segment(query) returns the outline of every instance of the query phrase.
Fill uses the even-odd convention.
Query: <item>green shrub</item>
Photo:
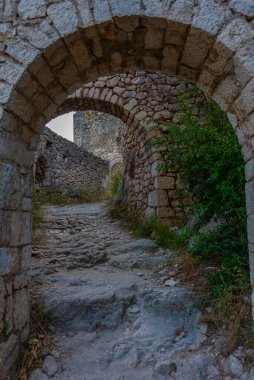
[[[134,231],[134,236],[141,237],[139,236],[146,237],[151,237],[159,244],[167,247],[173,249],[179,250],[187,246],[187,243],[190,237],[191,230],[187,227],[182,228],[178,230],[170,229],[164,225],[154,216],[147,220],[139,223],[136,227]]]
[[[123,176],[121,172],[118,172],[112,176],[110,186],[110,192],[112,197],[114,197],[117,193],[119,189],[119,186],[121,182]]]
[[[188,250],[190,255],[199,259],[207,261],[214,268],[207,277],[209,285],[208,298],[218,304],[226,306],[233,296],[238,296],[250,290],[248,263],[248,250],[246,225],[244,162],[235,133],[224,112],[211,100],[204,100],[199,116],[194,116],[192,106],[188,100],[195,95],[200,96],[198,89],[177,97],[180,106],[179,119],[179,124],[167,122],[159,126],[160,137],[153,143],[157,146],[165,148],[164,156],[165,162],[160,168],[164,170],[170,169],[177,169],[181,180],[190,194],[192,200],[189,209],[189,213],[196,221],[196,225],[192,232],[192,247]],[[218,226],[213,231],[199,232],[201,227],[206,225],[212,217],[218,220]]]
[[[164,154],[165,162],[164,168],[177,169],[180,173],[181,180],[193,197],[192,211],[196,211],[197,215],[207,220],[215,214],[218,218],[222,215],[228,219],[233,218],[238,219],[241,223],[245,223],[244,172],[244,162],[236,136],[233,129],[227,119],[225,112],[220,109],[213,101],[209,100],[204,104],[201,110],[201,116],[197,117],[192,114],[192,108],[184,97],[179,97],[179,103],[181,107],[181,112],[179,113],[180,125],[171,122],[165,123],[161,129],[161,136],[155,143],[160,146],[165,146],[167,149]]]
[[[104,200],[108,198],[104,189],[101,189],[101,190],[94,193],[93,193],[86,191],[80,191],[77,200],[79,203],[94,202],[99,202]]]

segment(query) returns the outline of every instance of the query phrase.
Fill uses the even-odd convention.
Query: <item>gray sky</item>
[[[73,116],[74,112],[70,112],[70,113],[57,117],[47,124],[47,127],[54,131],[56,133],[71,141],[73,141]]]

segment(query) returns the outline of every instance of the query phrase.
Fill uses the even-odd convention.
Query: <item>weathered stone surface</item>
[[[232,10],[236,12],[244,15],[248,17],[248,19],[254,19],[254,5],[252,1],[253,0],[243,0],[239,1],[235,0],[230,0],[229,2],[229,6]]]
[[[98,193],[106,187],[108,181],[107,178],[109,171],[109,163],[105,160],[90,153],[82,148],[58,135],[45,127],[43,134],[41,136],[39,146],[35,158],[35,183],[37,189],[45,189],[48,191],[53,191],[64,192],[74,197],[79,195],[81,192]]]
[[[154,186],[155,184],[155,189],[164,189],[166,190],[175,189],[175,178],[171,177],[156,177],[155,179]]]
[[[17,350],[17,346],[18,340],[16,335],[12,334],[8,337],[7,341],[0,343],[0,359],[1,377],[2,375],[4,379],[8,378],[8,376],[11,372],[13,374],[14,367],[13,367],[17,358],[17,354],[18,354]]]
[[[49,378],[46,374],[41,371],[42,370],[38,368],[36,369],[29,375],[28,380],[48,380]]]
[[[19,266],[20,258],[18,254],[18,250],[14,248],[0,248],[0,275],[7,275],[12,273],[16,273],[19,269]]]
[[[13,320],[14,328],[17,330],[21,331],[24,327],[27,322],[28,324],[29,318],[29,298],[28,294],[27,289],[22,289],[14,292],[13,301],[14,301]]]
[[[105,160],[110,161],[121,156],[120,148],[121,130],[124,126],[122,121],[116,117],[99,112],[87,111],[89,112],[78,112],[74,114],[73,121],[74,143],[81,147],[87,151],[92,153],[96,156],[100,157]],[[111,87],[112,84],[108,81],[107,84]],[[114,82],[113,86],[118,83]]]
[[[8,245],[12,246],[12,247],[25,245],[31,243],[31,217],[30,213],[26,212],[18,211],[3,211],[0,215],[0,240],[1,244]]]
[[[18,11],[21,18],[26,19],[31,19],[39,17],[44,17],[46,14],[46,1],[44,0],[21,0],[19,3],[18,7]]]
[[[248,181],[254,178],[254,159],[253,159],[249,161],[248,161],[245,166],[245,175],[246,181]]]
[[[53,380],[83,377],[85,365],[87,379],[104,377],[110,379],[117,378],[128,370],[128,375],[131,379],[158,378],[157,372],[152,372],[165,354],[168,359],[173,355],[179,366],[182,361],[181,355],[188,355],[190,346],[200,347],[205,340],[206,327],[197,323],[201,315],[196,306],[198,299],[186,289],[176,286],[172,288],[158,284],[157,276],[158,268],[162,268],[171,255],[170,251],[159,247],[152,241],[145,239],[132,239],[127,232],[111,222],[102,206],[98,204],[87,204],[82,206],[48,207],[44,210],[45,241],[40,241],[40,247],[34,249],[33,281],[38,281],[44,304],[57,338],[59,356],[57,360],[61,371],[55,373]],[[93,261],[89,269],[80,266],[79,258],[83,257],[89,246],[93,257],[100,256],[101,249],[107,252],[108,260],[97,265]],[[76,243],[83,243],[83,252],[69,248],[74,242],[67,236],[75,230]],[[52,226],[59,232],[59,223],[65,226],[65,236],[56,241],[56,234],[52,235]],[[54,265],[50,259],[51,252],[57,250]],[[97,235],[91,238],[90,231],[97,227]],[[178,340],[175,332],[182,329],[184,332]],[[63,251],[70,249],[70,254],[61,259]],[[104,363],[103,367],[94,365],[94,361]],[[54,361],[54,370],[51,374],[57,369]],[[78,224],[79,232],[75,229]],[[153,248],[153,253],[148,252]],[[163,376],[163,380],[169,377]]]
[[[5,293],[5,286],[4,282],[2,278],[0,278],[0,331],[2,330],[4,321],[3,318],[4,318],[5,306],[5,301],[4,297]]]
[[[155,190],[151,192],[150,192],[148,196],[148,205],[151,207],[155,207],[166,206],[168,205],[168,201],[167,192],[163,190]]]
[[[58,370],[58,365],[54,357],[50,355],[48,355],[45,359],[43,363],[43,371],[50,377],[52,377]]]
[[[66,1],[63,1],[59,4],[54,4],[50,5],[47,9],[47,12],[49,16],[52,20],[57,29],[63,37],[64,36],[75,31],[78,25],[78,16],[75,8],[72,2],[68,0],[64,0]]]

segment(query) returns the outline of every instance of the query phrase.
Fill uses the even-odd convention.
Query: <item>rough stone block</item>
[[[245,177],[246,181],[248,181],[254,178],[254,159],[252,159],[246,163],[245,166]]]
[[[15,247],[29,244],[31,241],[31,217],[30,213],[26,212],[16,211],[2,211],[0,214],[0,243],[4,245],[9,245]]]
[[[246,202],[247,214],[250,215],[254,214],[254,180],[249,180],[245,185],[245,190]]]
[[[214,0],[201,0],[195,8],[194,11],[194,15],[192,23],[192,27],[203,30],[211,35],[211,36],[215,36],[222,27],[227,23],[230,18],[232,18],[232,14],[226,5],[220,4]]]
[[[5,311],[5,297],[4,299],[5,291],[5,286],[4,282],[2,278],[0,278],[0,331],[2,331],[3,324],[3,320]],[[1,358],[1,354],[0,352],[0,356]],[[0,363],[1,365],[1,361]]]
[[[61,1],[61,3],[55,4],[50,5],[47,9],[47,12],[49,16],[53,22],[56,28],[62,36],[65,36],[71,33],[76,31],[79,23],[78,16],[75,8],[72,2],[68,0],[64,1]]]
[[[20,257],[19,259],[18,249],[14,248],[0,248],[0,275],[10,275],[10,274],[18,272],[20,263]]]
[[[244,87],[251,78],[254,77],[254,64],[253,66],[254,59],[254,55],[253,42],[251,41],[243,46],[241,49],[238,49],[233,59],[234,63],[234,67],[235,75],[236,79],[240,82],[242,87]]]
[[[168,201],[167,192],[164,190],[154,190],[148,194],[148,205],[149,207],[153,207],[168,206],[169,202]]]
[[[218,37],[217,41],[220,42],[226,46],[232,51],[236,51],[243,46],[248,41],[249,41],[253,40],[254,36],[254,31],[250,24],[245,20],[240,18],[235,18],[224,28]]]
[[[20,331],[21,331],[28,322],[29,320],[29,298],[28,293],[26,288],[24,289],[18,290],[14,292],[13,297],[14,307],[13,314],[13,318],[14,328]]]
[[[148,49],[160,49],[162,48],[163,38],[164,33],[163,29],[151,27],[147,30],[147,32],[145,36],[145,48]]]
[[[188,35],[184,48],[182,59],[182,63],[192,68],[198,68],[202,65],[206,58],[210,48],[212,41],[212,37],[210,34],[206,33],[202,30],[196,29],[191,29],[191,31]]]
[[[21,182],[20,174],[18,173],[16,165],[8,163],[0,163],[0,175],[1,179],[0,184],[0,206],[4,209],[16,209],[20,207],[22,194],[20,190]]]
[[[227,77],[227,78],[221,81],[216,88],[213,94],[212,93],[212,97],[215,101],[223,110],[227,111],[230,107],[234,100],[236,99],[240,92],[240,85],[238,81],[236,81],[234,77]]]
[[[129,0],[128,2],[124,1],[113,0],[109,0],[110,6],[113,16],[123,17],[126,16],[138,15],[140,14],[140,1],[138,0]]]
[[[120,17],[115,17],[114,21],[118,28],[125,31],[129,33],[132,32],[139,26],[140,22],[140,18],[137,16],[126,16],[128,17],[124,17],[118,18]]]
[[[254,291],[254,244],[250,244],[248,245],[249,251],[249,262],[250,270],[251,280],[251,284]]]
[[[146,55],[143,57],[144,65],[145,69],[150,70],[160,70],[160,61],[157,57],[150,55]]]
[[[243,90],[241,94],[235,102],[233,107],[235,107],[238,112],[245,118],[253,111],[254,111],[254,104],[253,100],[254,96],[254,79],[252,79]]]
[[[249,243],[250,243],[254,244],[254,215],[249,215],[248,218],[247,225],[248,233],[248,237]]]
[[[84,26],[88,26],[93,24],[94,20],[94,19],[90,10],[89,3],[88,1],[80,0],[76,0],[77,5],[79,12],[83,25]]]
[[[24,63],[22,64],[27,65],[33,62],[33,65],[36,65],[36,58],[39,56],[40,52],[36,47],[31,45],[32,41],[30,43],[26,41],[19,36],[15,36],[10,40],[6,43],[6,52],[12,57],[19,62]],[[37,31],[33,29],[33,30],[36,35]],[[25,30],[29,30],[28,26]]]
[[[92,66],[92,57],[89,52],[84,42],[79,39],[72,36],[68,38],[66,38],[66,42],[71,53],[73,57],[81,72],[88,69]]]
[[[162,70],[164,70],[173,74],[176,73],[180,51],[179,50],[177,47],[168,45],[169,46],[164,46],[163,51],[162,50],[163,57],[161,66]]]
[[[156,211],[158,219],[159,218],[171,218],[175,216],[174,210],[170,209],[172,208],[166,207],[158,207]]]
[[[185,40],[187,29],[187,25],[186,25],[172,21],[168,21],[168,24],[165,33],[165,44],[170,44],[174,45],[181,46],[183,45]]]
[[[21,77],[24,71],[24,68],[20,65],[12,62],[6,59],[4,63],[0,65],[0,79],[5,81],[6,82],[13,84],[17,83],[18,81]]]
[[[14,364],[17,357],[17,351],[16,351],[18,340],[16,335],[13,334],[8,338],[9,339],[5,342],[0,343],[0,362],[1,374],[3,377],[3,379],[8,379],[9,377],[10,371]]]
[[[156,209],[151,207],[147,207],[145,210],[145,215],[146,219],[148,219],[156,215]]]
[[[156,177],[154,183],[155,189],[158,189],[171,190],[175,189],[175,181],[173,177]]]
[[[24,273],[15,276],[13,284],[13,288],[16,289],[14,290],[21,289],[27,286],[29,281],[29,276],[27,272],[22,272]]]
[[[191,24],[194,7],[194,1],[192,0],[181,0],[174,2],[167,15],[167,17],[171,20],[188,25]]]
[[[44,17],[46,14],[46,1],[44,0],[21,0],[19,3],[18,7],[18,11],[21,18],[25,20],[30,19],[41,17]]]

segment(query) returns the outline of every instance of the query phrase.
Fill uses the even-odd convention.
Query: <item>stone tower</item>
[[[122,121],[118,118],[105,113],[94,111],[81,111],[75,113],[73,117],[74,139],[74,143],[97,156],[107,160],[110,162],[122,159],[120,144],[120,132],[124,125]]]

